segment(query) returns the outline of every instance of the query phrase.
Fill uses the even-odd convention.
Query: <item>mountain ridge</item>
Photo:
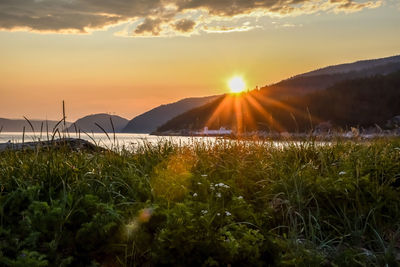
[[[380,58],[361,60],[356,61],[352,62],[339,64],[331,65],[300,74],[292,77],[293,78],[304,76],[311,76],[324,74],[345,73],[343,72],[358,71],[367,68],[383,65],[390,63],[400,63],[400,55],[395,55],[391,56]]]
[[[398,56],[395,61],[387,63],[385,61],[373,60],[368,60],[362,61],[364,65],[367,62],[372,62],[373,65],[360,70],[359,69],[346,72],[339,72],[330,74],[298,75],[281,81],[277,83],[260,88],[261,91],[270,96],[277,98],[281,98],[289,96],[306,94],[313,91],[325,89],[333,85],[338,82],[345,80],[365,77],[377,75],[384,75],[400,70],[400,56]],[[346,70],[351,63],[346,63]],[[336,69],[342,65],[335,65]],[[382,64],[375,63],[380,61]],[[356,61],[356,66],[358,66]]]
[[[87,132],[102,133],[104,128],[105,132],[111,132],[115,131],[117,133],[121,132],[121,130],[125,127],[128,122],[128,120],[124,118],[117,115],[112,115],[105,113],[98,113],[94,114],[83,116],[85,117],[80,118],[73,123],[71,125],[67,130],[69,132],[73,132],[81,130],[82,131]],[[101,125],[102,129],[95,124]],[[112,126],[110,119],[112,119]],[[114,124],[114,130],[113,128]]]
[[[175,102],[161,105],[139,115],[130,120],[121,132],[128,133],[150,133],[156,130],[160,126],[165,123],[172,118],[189,110],[211,101],[218,96],[207,96],[205,97],[197,97],[185,98]]]
[[[0,132],[22,132],[25,126],[25,131],[31,133],[32,129],[29,123],[24,119],[18,119],[0,118]],[[41,132],[41,128],[43,132],[45,132],[47,127],[48,127],[50,133],[53,129],[59,122],[59,121],[52,120],[48,120],[32,119],[33,120],[29,120],[33,127],[35,132]],[[63,125],[59,124],[58,128],[60,132],[61,130],[62,132],[62,126]],[[69,127],[72,123],[70,122],[66,122],[66,126]]]

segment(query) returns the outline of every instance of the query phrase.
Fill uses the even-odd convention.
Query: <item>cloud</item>
[[[182,20],[178,20],[174,25],[176,30],[180,32],[188,32],[192,31],[196,24],[193,20],[187,19],[180,19]]]
[[[239,18],[250,18],[267,16],[272,17],[293,16],[321,12],[347,13],[356,12],[368,8],[376,8],[380,6],[383,0],[111,0],[0,0],[0,29],[10,31],[21,30],[39,32],[46,32],[89,33],[93,31],[122,24],[136,27],[125,31],[128,36],[167,36],[205,32],[243,31],[260,27],[256,24],[244,26],[234,24],[222,26],[213,26],[211,22],[220,21],[229,22]]]
[[[382,1],[374,1],[376,2],[371,1],[360,3],[349,0],[330,0],[330,3],[335,4],[337,5],[334,10],[336,13],[342,11],[348,13],[358,12],[359,11],[366,8],[376,8],[382,5]]]
[[[156,19],[146,18],[143,22],[137,26],[134,32],[134,33],[139,35],[142,34],[147,33],[151,33],[151,35],[155,35],[155,36],[159,35],[161,30],[161,26],[162,20],[160,19]]]
[[[243,32],[252,30],[256,28],[260,28],[260,26],[249,26],[231,27],[224,26],[218,27],[220,26],[216,26],[208,27],[210,26],[205,26],[203,29],[204,32],[211,33],[224,33],[239,32]]]

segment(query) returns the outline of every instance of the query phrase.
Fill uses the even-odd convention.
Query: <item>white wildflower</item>
[[[369,257],[375,256],[374,255],[371,251],[364,248],[361,250],[363,250],[365,255]]]
[[[196,184],[200,185],[203,183],[199,182]]]
[[[202,174],[201,177],[207,177],[209,175],[205,174]]]
[[[206,210],[201,210],[201,213],[204,215],[208,213],[208,211]]]
[[[231,213],[229,211],[225,211],[226,216],[231,216]]]
[[[339,171],[339,175],[345,175],[347,173],[345,171],[341,171],[340,173]]]
[[[220,216],[220,213],[215,214],[218,216]]]
[[[221,182],[222,183],[215,184],[215,187],[229,188],[231,187],[227,185]]]
[[[239,196],[238,199],[241,200],[244,198],[241,196]]]
[[[219,198],[221,198],[222,194],[221,196],[221,192],[220,194],[219,192],[215,195]]]
[[[198,195],[199,194],[195,193],[194,192],[193,197],[197,197]]]
[[[219,186],[224,188],[228,188],[227,185],[226,185],[223,183],[219,183]]]

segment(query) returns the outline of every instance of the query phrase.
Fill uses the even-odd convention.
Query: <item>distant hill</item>
[[[28,122],[24,119],[10,119],[0,118],[0,132],[22,132],[24,127],[26,132],[30,132],[33,130],[32,129]],[[48,120],[46,124],[46,120],[30,120],[35,132],[40,132],[41,130],[46,133],[46,127],[48,127],[50,133],[59,121]],[[65,122],[67,127],[72,124],[70,122]],[[60,132],[62,131],[62,127],[60,124],[58,128]]]
[[[75,122],[68,128],[68,132],[72,133],[76,131],[75,126],[77,130],[88,132],[100,133],[103,132],[96,124],[96,123],[100,125],[106,132],[113,132],[112,125],[110,119],[111,118],[115,128],[115,132],[121,132],[123,128],[128,124],[128,120],[119,116],[106,114],[104,113],[99,114],[89,115],[79,119]]]
[[[315,114],[315,121],[317,122],[321,120],[330,121],[335,125],[342,127],[357,126],[366,127],[370,127],[376,124],[384,128],[387,121],[395,116],[400,115],[400,71],[385,75],[379,75],[367,78],[354,79],[341,82],[323,91],[313,93],[292,102],[292,105],[302,108],[309,107],[310,114]]]
[[[218,96],[207,96],[209,97],[188,98],[166,105],[162,105],[144,113],[132,119],[126,126],[122,131],[126,133],[150,133],[156,130],[160,126],[176,116],[185,112],[191,109],[205,104],[214,100]]]
[[[318,90],[325,89],[341,81],[352,79],[372,76],[380,74],[381,75],[385,75],[400,70],[400,56],[391,57],[382,59],[368,60],[352,63],[333,66],[325,68],[299,75],[290,78],[269,86],[266,86],[260,89],[266,96],[282,99],[295,95],[303,95]]]
[[[320,123],[330,121],[334,127],[346,128],[352,126],[369,127],[377,124],[384,128],[386,121],[400,114],[400,71],[386,75],[377,75],[364,78],[351,79],[337,83],[325,90],[314,91],[304,95],[297,95],[279,100],[267,97],[261,90],[255,90],[238,96],[232,95],[225,95],[210,103],[186,112],[169,121],[158,129],[158,132],[200,129],[207,125],[211,129],[217,129],[222,126],[241,132],[254,131],[258,130],[284,132],[308,131]]]
[[[364,60],[358,61],[351,63],[342,64],[330,66],[322,68],[312,71],[295,76],[294,78],[320,75],[324,75],[335,74],[340,73],[355,72],[367,69],[373,69],[377,67],[384,66],[394,66],[398,63],[400,63],[400,55],[396,55],[398,56],[394,56],[376,59]],[[395,70],[387,69],[387,73],[379,73],[382,74],[386,74],[390,73]]]

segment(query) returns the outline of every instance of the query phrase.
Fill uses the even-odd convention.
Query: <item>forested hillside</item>
[[[207,96],[209,97],[190,98],[184,99],[170,104],[164,105],[159,106],[132,119],[126,126],[123,130],[123,132],[128,133],[150,133],[156,130],[157,128],[176,116],[185,112],[189,110],[203,105],[215,99],[217,96]]]
[[[198,108],[189,111],[173,119],[158,129],[159,132],[187,129],[200,129],[205,126],[216,129],[223,126],[240,132],[245,131],[263,130],[272,131],[288,131],[292,132],[305,131],[312,129],[321,122],[331,122],[334,127],[343,128],[352,126],[367,127],[377,125],[384,127],[387,120],[400,113],[400,71],[387,75],[378,75],[367,78],[352,79],[337,83],[325,90],[316,91],[305,95],[297,95],[282,99],[277,99],[267,96],[263,90],[255,90],[239,95],[225,95],[213,102]]]

